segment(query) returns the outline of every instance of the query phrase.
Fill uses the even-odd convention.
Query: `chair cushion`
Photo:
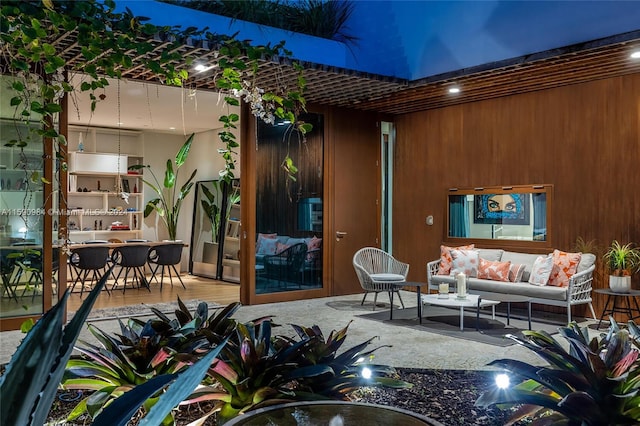
[[[388,282],[405,281],[405,277],[403,275],[390,273],[378,273],[376,274],[370,274],[371,279],[375,281]]]

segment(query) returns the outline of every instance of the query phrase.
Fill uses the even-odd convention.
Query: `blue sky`
[[[620,34],[640,29],[640,1],[492,1],[354,0],[354,12],[349,23],[349,33],[359,38],[354,46],[346,46],[340,43],[239,22],[232,23],[226,18],[148,0],[120,1],[117,5],[130,7],[136,14],[150,17],[155,24],[209,27],[211,31],[229,35],[239,30],[239,38],[252,40],[258,44],[286,40],[286,46],[299,59],[361,71],[413,80],[484,64]]]

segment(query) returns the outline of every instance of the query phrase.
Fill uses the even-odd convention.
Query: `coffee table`
[[[500,301],[484,299],[477,295],[469,294],[463,299],[458,298],[456,294],[449,293],[447,298],[442,298],[437,294],[428,294],[422,296],[422,303],[438,306],[449,307],[458,307],[460,312],[460,330],[464,331],[464,308],[476,308],[476,330],[478,330],[479,308],[491,306],[494,307],[500,303]]]

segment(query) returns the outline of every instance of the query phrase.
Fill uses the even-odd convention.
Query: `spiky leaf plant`
[[[311,328],[293,325],[298,334],[299,340],[281,336],[272,336],[272,321],[265,320],[258,323],[237,324],[236,338],[231,338],[218,359],[209,371],[211,379],[198,388],[185,403],[192,403],[204,401],[218,401],[213,410],[204,417],[219,409],[218,421],[223,423],[242,413],[270,405],[302,400],[347,399],[347,393],[361,386],[383,385],[397,387],[406,387],[411,385],[394,379],[381,377],[363,379],[356,365],[360,358],[366,358],[374,351],[362,352],[372,339],[336,355],[346,336],[347,327],[337,332],[332,332],[326,341],[317,325]],[[392,369],[382,366],[369,366],[374,373],[390,373]]]
[[[512,335],[508,337],[534,352],[547,362],[549,366],[534,366],[517,360],[499,359],[488,364],[508,371],[522,382],[508,389],[493,388],[481,395],[475,404],[482,407],[494,405],[521,406],[513,415],[512,421],[528,417],[533,418],[533,424],[560,424],[593,426],[609,424],[622,425],[638,424],[640,417],[640,398],[637,394],[640,387],[640,365],[638,361],[640,332],[634,323],[630,322],[627,329],[622,329],[611,319],[611,326],[607,334],[589,341],[587,327],[581,328],[574,322],[559,329],[560,333],[569,343],[569,353],[545,331],[523,331],[524,339]]]
[[[58,385],[64,373],[65,365],[73,350],[73,346],[90,311],[111,272],[109,269],[102,277],[84,301],[69,323],[63,327],[66,304],[69,296],[69,290],[65,291],[61,300],[40,318],[26,336],[12,357],[4,373],[0,378],[0,395],[2,395],[2,408],[0,412],[0,425],[35,425],[39,426],[44,424],[57,391]]]
[[[230,328],[220,328],[221,334],[215,345],[209,342],[205,330],[208,325],[208,305],[204,302],[200,302],[193,315],[178,297],[178,308],[175,312],[177,318],[171,319],[157,309],[151,308],[158,318],[143,322],[134,318],[128,320],[126,324],[119,320],[121,333],[113,336],[92,325],[87,326],[99,342],[99,346],[84,342],[76,348],[84,357],[69,360],[62,386],[66,389],[80,389],[95,391],[80,402],[69,415],[68,420],[73,420],[86,412],[95,418],[107,404],[124,394],[154,378],[166,374],[175,374],[183,371],[217,346],[221,345],[230,332]],[[225,309],[222,313],[212,316],[213,320],[220,322],[233,309]],[[147,410],[152,404],[145,405]]]

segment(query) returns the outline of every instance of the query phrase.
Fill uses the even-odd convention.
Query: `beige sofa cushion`
[[[502,255],[501,261],[511,261],[512,264],[524,264],[525,268],[521,280],[524,282],[528,282],[531,273],[532,267],[535,261],[540,254],[521,253],[515,252],[505,251]]]
[[[477,291],[522,295],[528,297],[555,300],[563,301],[567,300],[568,287],[538,286],[523,282],[517,282],[513,283],[479,279],[469,279],[467,282],[467,287],[470,292]],[[490,300],[490,295],[486,297]]]
[[[504,250],[500,249],[477,249],[479,257],[480,258],[490,261],[501,261],[502,254],[504,253]]]
[[[577,273],[581,272],[588,269],[590,267],[595,263],[596,257],[594,254],[588,253],[582,253],[580,261],[577,268]]]

